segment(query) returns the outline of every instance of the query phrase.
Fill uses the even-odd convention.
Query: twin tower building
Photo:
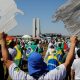
[[[32,23],[33,27],[33,32],[32,37],[35,38],[39,38],[41,33],[40,26],[40,19],[38,18],[33,18],[33,25]]]

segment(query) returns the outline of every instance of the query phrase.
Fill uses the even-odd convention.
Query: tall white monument
[[[34,39],[35,37],[39,38],[40,34],[40,19],[38,18],[33,18],[33,35],[32,35]]]
[[[33,38],[36,37],[36,20],[37,19],[33,18],[33,25],[32,23],[33,27],[32,30],[33,28],[33,36],[32,34]]]
[[[38,18],[36,18],[36,22],[37,30],[37,36],[39,39],[40,33],[40,19]]]

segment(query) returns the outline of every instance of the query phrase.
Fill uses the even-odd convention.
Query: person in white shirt
[[[76,46],[75,49],[75,57],[77,60],[78,57],[77,52],[79,48]]]
[[[54,47],[54,42],[55,41],[51,40],[48,45],[48,49],[53,45]]]
[[[9,60],[8,55],[8,50],[6,44],[6,39],[4,38],[6,38],[4,33],[3,33],[1,34],[0,35],[0,41],[2,53],[2,56],[5,64],[9,71],[9,74],[12,79],[12,80],[63,80],[65,78],[66,74],[66,70],[70,67],[72,66],[70,66],[74,55],[74,53],[76,42],[77,41],[75,36],[72,36],[70,40],[71,40],[71,45],[70,50],[67,56],[65,63],[62,64],[53,70],[49,71],[49,72],[41,74],[41,76],[36,79],[32,76],[31,75],[29,75],[33,73],[34,75],[36,73],[39,74],[37,72],[41,71],[41,69],[43,73],[45,68],[42,67],[44,66],[45,67],[43,63],[44,63],[40,55],[41,54],[37,54],[33,53],[37,56],[34,56],[31,54],[29,58],[29,64],[28,66],[31,68],[32,68],[32,70],[35,70],[35,73],[34,72],[34,71],[31,72],[30,69],[29,70],[28,68],[30,74],[24,73],[26,72],[24,72],[17,67],[17,66],[13,61]],[[30,64],[35,64],[35,63],[38,65],[33,65],[31,66]],[[38,70],[36,67],[38,66]],[[34,58],[36,57],[37,59]],[[33,62],[30,62],[31,61]]]
[[[72,77],[72,80],[80,80],[80,49],[78,49],[77,53],[78,57],[79,58],[75,59],[73,63],[71,69],[71,71],[72,75],[71,73]]]

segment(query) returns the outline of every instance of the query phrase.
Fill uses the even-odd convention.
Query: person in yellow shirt
[[[59,63],[56,52],[53,45],[51,45],[46,54],[44,59],[47,64],[48,68],[48,70],[51,70],[57,67],[59,65],[58,61]]]
[[[16,46],[14,48],[16,49],[17,53],[14,59],[14,61],[16,64],[16,65],[20,67],[21,63],[22,55],[21,51],[20,42],[18,42]]]

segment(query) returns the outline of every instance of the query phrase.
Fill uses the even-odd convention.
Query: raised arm
[[[0,35],[0,41],[2,53],[2,56],[5,64],[9,71],[9,74],[12,79],[13,80],[26,80],[26,78],[27,74],[21,70],[20,69],[13,61],[9,60],[9,56],[8,58],[9,55],[6,43],[6,37],[4,33],[3,33],[1,34]]]
[[[74,57],[75,47],[77,40],[78,39],[74,36],[73,35],[70,39],[71,43],[70,45],[70,49],[65,62],[64,64],[66,68],[66,69],[70,68],[71,65]]]
[[[4,33],[0,33],[0,41],[2,54],[3,60],[7,68],[9,68],[9,66],[14,62],[8,59],[10,58],[7,56],[9,56],[7,47],[6,42],[6,35]]]

